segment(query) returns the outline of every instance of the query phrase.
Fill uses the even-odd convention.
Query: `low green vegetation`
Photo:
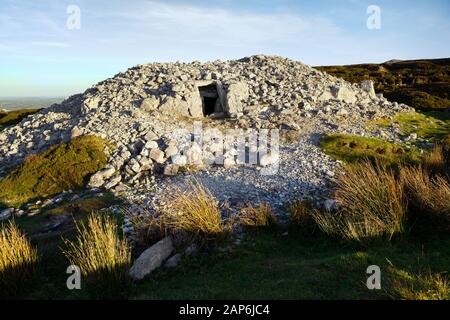
[[[392,92],[386,93],[386,98],[391,101],[395,101],[403,103],[414,107],[418,110],[429,111],[436,110],[434,111],[443,110],[450,108],[450,99],[440,98],[442,97],[432,95],[426,92],[409,89],[400,89]]]
[[[322,137],[320,145],[324,152],[336,158],[350,163],[366,159],[374,161],[380,161],[386,164],[391,165],[404,162],[409,163],[414,163],[419,162],[420,158],[419,152],[414,149],[407,150],[405,147],[379,139],[345,134],[331,134]]]
[[[364,241],[386,235],[391,239],[395,234],[404,234],[406,229],[410,229],[414,223],[433,230],[441,229],[450,230],[450,189],[448,156],[444,146],[437,145],[433,150],[425,152],[415,161],[398,161],[395,166],[391,166],[393,162],[391,157],[368,157],[364,150],[371,149],[364,143],[360,142],[358,148],[363,150],[352,153],[352,157],[348,157],[349,149],[357,149],[357,142],[353,142],[353,146],[349,146],[348,137],[337,136],[338,143],[333,144],[331,149],[327,143],[321,144],[326,152],[346,161],[344,172],[339,174],[334,180],[334,192],[332,196],[339,204],[339,211],[333,214],[312,209],[310,214],[320,229],[328,235],[350,240]],[[363,137],[350,137],[353,139],[365,141]],[[336,138],[335,134],[330,138]],[[371,162],[366,159],[375,160]]]
[[[394,299],[413,300],[450,300],[450,280],[444,272],[440,273],[424,272],[425,271],[415,274],[404,270],[391,267],[388,274],[387,278],[390,290],[388,292],[389,296]]]
[[[0,111],[0,130],[4,127],[17,124],[18,123],[23,119],[30,115],[31,115],[39,111],[41,109],[19,109],[21,110],[17,110],[6,112],[4,112]]]
[[[211,255],[185,259],[178,268],[158,270],[147,282],[133,286],[132,299],[393,299],[409,299],[411,292],[422,292],[424,298],[433,299],[442,298],[449,299],[448,292],[446,298],[439,294],[441,287],[435,287],[432,279],[419,276],[426,270],[434,277],[447,270],[450,263],[450,252],[442,249],[450,245],[449,235],[433,236],[423,241],[407,239],[388,244],[375,244],[369,247],[343,243],[323,236],[311,236],[299,231],[269,230],[263,232],[259,230],[249,230],[242,244],[226,252],[216,252]],[[372,264],[380,266],[384,276],[402,281],[394,282],[382,281],[382,290],[368,290],[366,286],[366,268]],[[407,273],[413,277],[409,280],[398,279],[397,272]]]
[[[407,104],[421,111],[441,111],[450,108],[450,59],[436,59],[434,60],[424,60],[406,61],[388,62],[381,64],[366,64],[343,66],[331,66],[317,67],[317,69],[324,71],[334,76],[339,77],[351,82],[356,83],[369,79],[374,81],[376,91],[383,94],[389,100]]]
[[[46,211],[45,214],[50,215],[73,214],[88,214],[99,211],[101,209],[106,208],[112,205],[118,201],[112,196],[108,194],[103,195],[90,197],[67,202],[63,204],[57,206]]]
[[[426,113],[413,113],[399,114],[391,120],[383,119],[370,122],[370,125],[385,127],[389,127],[394,125],[398,126],[403,134],[408,135],[415,132],[419,138],[421,138],[436,142],[443,141],[450,132],[450,113],[442,112],[428,112]]]
[[[418,299],[450,299],[445,283],[448,283],[448,276],[445,272],[450,264],[450,251],[442,249],[450,247],[450,238],[448,233],[431,233],[424,237],[407,236],[392,242],[374,242],[369,246],[362,246],[356,243],[342,242],[317,233],[311,234],[294,229],[271,228],[262,230],[248,230],[240,245],[231,247],[227,250],[210,248],[208,254],[184,258],[178,267],[169,269],[163,268],[156,271],[144,282],[131,284],[128,288],[127,297],[131,299]],[[38,278],[35,284],[27,287],[27,292],[20,297],[35,299],[88,299],[94,297],[91,290],[82,282],[82,290],[67,290],[66,285],[68,260],[60,250],[65,247],[60,236],[41,240],[36,243],[41,258]],[[367,267],[374,264],[380,266],[383,273],[382,282],[382,290],[368,290],[366,286]],[[77,240],[77,233],[64,234],[65,239]]]
[[[30,155],[25,159],[24,163],[16,168],[0,181],[0,203],[9,207],[19,207],[23,204],[31,200],[44,198],[61,192],[65,190],[81,188],[85,185],[89,176],[105,166],[107,161],[107,156],[105,152],[105,141],[99,137],[91,136],[83,136],[74,139],[67,143],[55,146],[38,155]]]

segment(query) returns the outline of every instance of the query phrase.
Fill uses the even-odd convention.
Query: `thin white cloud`
[[[71,45],[67,43],[61,42],[40,41],[34,41],[29,44],[33,46],[45,47],[62,48],[66,48],[71,47]]]
[[[310,16],[301,16],[288,13],[272,13],[242,12],[224,9],[154,2],[140,3],[132,9],[124,8],[117,12],[111,12],[110,16],[114,19],[126,20],[127,27],[139,32],[134,35],[177,43],[183,42],[208,44],[220,46],[236,46],[245,47],[270,43],[296,43],[302,40],[338,34],[341,30],[333,22],[325,18]]]

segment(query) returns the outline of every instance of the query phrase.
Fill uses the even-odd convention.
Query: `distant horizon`
[[[87,86],[86,88],[80,91],[71,93],[64,95],[34,95],[12,96],[0,96],[0,100],[5,99],[47,99],[66,98],[78,94],[82,93],[91,86]],[[379,62],[359,62],[347,64],[341,64],[319,65],[312,66],[310,67],[333,66],[344,66],[366,64],[380,64],[385,63],[389,61],[409,61],[432,60],[437,60],[450,59],[450,55],[449,57],[424,58],[402,59],[393,58],[385,61]],[[134,67],[135,65],[127,67],[125,70],[120,70],[115,73],[116,74],[124,72],[130,68]],[[176,61],[157,61],[163,63],[172,63]],[[90,85],[92,86],[101,81],[108,79],[106,78]],[[152,62],[141,63],[141,64],[152,63]],[[192,61],[184,61],[188,63]],[[243,57],[239,58],[236,59],[245,58]],[[206,60],[201,62],[207,62]],[[214,61],[213,59],[209,61]],[[302,62],[301,60],[298,61]]]
[[[67,97],[64,95],[57,95],[53,96],[0,96],[0,99],[49,99],[58,98],[62,98]]]

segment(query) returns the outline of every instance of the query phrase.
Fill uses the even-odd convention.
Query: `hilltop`
[[[148,196],[140,190],[153,190],[152,195],[163,193],[166,180],[156,181],[163,174],[172,176],[199,159],[200,164],[217,162],[210,169],[196,174],[204,178],[220,198],[244,200],[259,198],[281,206],[293,192],[305,196],[313,196],[318,202],[323,197],[328,179],[333,176],[339,164],[320,150],[317,139],[321,134],[335,132],[373,136],[383,136],[395,141],[401,141],[399,134],[389,129],[370,132],[364,127],[367,121],[393,116],[413,110],[405,105],[390,102],[382,96],[376,95],[371,82],[367,80],[361,84],[352,84],[319,71],[299,62],[280,57],[266,56],[253,56],[239,60],[183,63],[154,63],[135,66],[86,90],[83,94],[76,95],[26,118],[19,124],[2,131],[0,138],[4,142],[0,148],[0,169],[6,170],[29,154],[35,154],[51,146],[81,135],[98,135],[114,146],[110,151],[106,176],[96,175],[91,182],[91,187],[105,186],[109,189],[124,191],[129,199],[144,201]],[[222,159],[215,159],[212,141],[204,141],[202,148],[173,136],[174,129],[185,128],[192,131],[194,121],[200,121],[205,128],[230,129],[279,129],[282,142],[287,137],[290,142],[280,144],[280,150],[272,157],[259,157],[255,166],[243,167],[234,151],[240,143],[236,140],[224,146]],[[262,176],[259,169],[275,164],[275,158],[280,159],[277,175]],[[245,141],[245,148],[254,149],[249,141]],[[230,175],[234,181],[227,181]]]

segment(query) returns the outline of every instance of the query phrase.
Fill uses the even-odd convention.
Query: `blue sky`
[[[161,1],[131,0],[126,1],[110,0],[71,1],[51,0],[0,0],[0,96],[66,96],[84,91],[88,87],[134,65],[156,61],[178,61],[233,59],[260,53],[281,55],[312,65],[328,65],[370,62],[381,62],[392,59],[405,59],[450,57],[450,0],[399,0],[395,1],[375,0],[327,0],[281,0],[277,1],[255,0],[192,0]],[[369,30],[366,26],[368,15],[366,11],[369,5],[378,5],[381,10],[381,30]],[[65,25],[69,17],[67,6],[74,4],[81,9],[81,29],[69,30]]]

